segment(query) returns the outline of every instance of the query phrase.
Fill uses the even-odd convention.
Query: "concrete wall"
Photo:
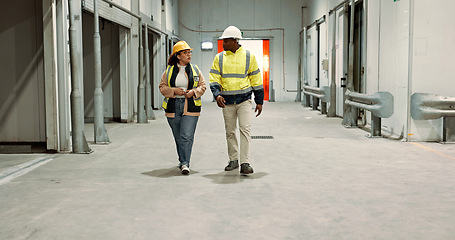
[[[185,26],[179,25],[179,37],[189,43],[194,49],[192,63],[199,65],[204,76],[208,79],[212,62],[216,52],[216,39],[220,37],[224,29],[230,25],[237,26],[243,33],[245,38],[270,38],[270,55],[271,61],[270,78],[274,83],[276,101],[294,101],[297,92],[287,92],[287,90],[297,90],[298,67],[299,33],[302,26],[302,8],[306,4],[305,0],[210,0],[187,0],[179,2],[179,14],[180,22]],[[213,41],[215,48],[211,51],[202,51],[200,47],[202,41]],[[211,101],[212,97],[209,90],[203,97],[203,101]]]

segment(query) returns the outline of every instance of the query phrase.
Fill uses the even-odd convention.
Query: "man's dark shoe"
[[[230,161],[228,165],[225,167],[225,171],[231,171],[235,169],[239,168],[238,160],[234,160],[236,161]]]
[[[241,168],[240,173],[243,174],[250,174],[254,172],[252,167],[251,167],[249,163],[243,163],[242,165],[241,163]]]

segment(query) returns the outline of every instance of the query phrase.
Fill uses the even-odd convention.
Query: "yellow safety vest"
[[[244,50],[241,46],[235,53],[229,52],[222,52],[216,55],[215,60],[210,71],[210,85],[220,86],[223,95],[234,95],[247,93],[256,90],[263,89],[263,85],[262,80],[256,59],[250,53],[248,50]]]
[[[197,65],[188,64],[185,68],[185,72],[187,73],[188,77],[188,89],[198,88],[199,78],[199,73],[200,71]],[[166,72],[169,87],[175,87],[175,82],[177,75],[180,69],[174,65],[170,66],[168,65]],[[191,112],[200,112],[201,104],[201,98],[194,98],[193,96],[193,101],[188,101],[187,111]],[[171,112],[171,113],[175,112],[175,98],[165,98],[163,102],[162,107],[167,112]]]

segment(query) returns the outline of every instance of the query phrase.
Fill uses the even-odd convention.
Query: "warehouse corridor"
[[[252,121],[252,135],[260,138],[252,140],[252,163],[255,173],[247,177],[235,172],[223,172],[227,157],[222,113],[215,103],[205,102],[198,124],[193,151],[190,176],[181,175],[177,167],[177,157],[171,131],[162,111],[155,111],[156,119],[144,124],[105,124],[112,143],[105,145],[89,144],[94,151],[90,154],[59,154],[0,155],[0,239],[200,239],[446,239],[455,239],[455,203],[455,145],[425,142],[417,143],[385,138],[367,138],[368,131],[357,128],[346,128],[341,125],[342,118],[330,118],[294,102],[265,102],[263,114]],[[85,124],[87,141],[93,142],[93,124]]]

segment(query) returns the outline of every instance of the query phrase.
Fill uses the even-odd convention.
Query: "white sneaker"
[[[188,166],[184,165],[182,165],[181,169],[181,173],[184,175],[188,175],[190,172],[190,168],[189,170]]]

